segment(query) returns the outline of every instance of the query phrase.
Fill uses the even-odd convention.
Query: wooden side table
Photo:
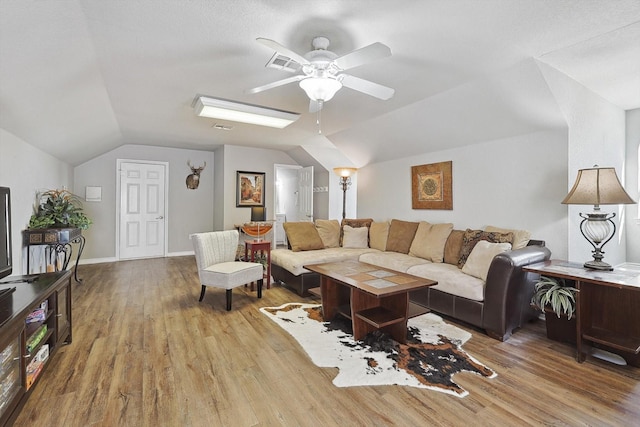
[[[586,270],[581,264],[559,260],[551,260],[546,262],[525,266],[523,270],[547,276],[565,279],[578,290],[576,297],[576,360],[582,363],[585,359],[585,352],[589,346],[597,345],[624,358],[629,365],[640,367],[640,297],[640,270],[636,265],[618,266],[612,271]]]
[[[267,289],[270,289],[271,269],[271,260],[270,256],[271,246],[271,241],[261,240],[262,241],[254,240],[246,240],[245,243],[245,259],[255,263],[255,254],[259,252],[263,257],[266,253],[267,260],[266,271],[266,277]],[[253,282],[251,285],[251,290],[253,290]],[[250,260],[248,256],[250,252]]]

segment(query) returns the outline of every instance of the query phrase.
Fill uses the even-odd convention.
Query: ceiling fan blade
[[[270,39],[262,38],[255,39],[260,43],[294,60],[302,65],[308,64],[309,62],[307,59],[295,52],[283,46],[277,42]]]
[[[387,56],[391,56],[391,51],[389,47],[379,42],[377,42],[356,50],[342,56],[334,60],[333,63],[343,70],[345,70],[359,66]]]
[[[270,89],[281,86],[291,83],[299,81],[306,77],[305,75],[298,75],[280,80],[244,91],[249,94],[253,94],[261,92]]]
[[[353,89],[383,100],[388,100],[394,95],[395,91],[394,89],[363,79],[347,74],[341,74],[340,76],[343,86]]]

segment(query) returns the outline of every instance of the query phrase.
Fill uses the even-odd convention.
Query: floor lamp
[[[343,204],[342,219],[345,219],[346,215],[346,190],[350,187],[351,183],[351,177],[357,170],[356,168],[348,167],[338,167],[334,168],[334,172],[340,177],[339,185],[343,192]]]
[[[579,214],[583,219],[580,224],[580,231],[585,238],[593,247],[592,253],[594,260],[584,263],[585,268],[600,270],[613,270],[611,265],[602,261],[604,254],[602,247],[613,238],[616,230],[615,224],[612,220],[617,213],[602,213],[599,205],[635,204],[635,202],[625,191],[618,178],[614,168],[600,168],[596,165],[592,168],[579,170],[574,186],[562,202],[564,204],[594,205],[593,213]]]

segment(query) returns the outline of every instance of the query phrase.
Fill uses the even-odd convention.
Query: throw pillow
[[[386,222],[372,222],[369,229],[369,246],[372,248],[377,249],[381,251],[385,251],[386,247],[389,230],[389,223],[385,221]]]
[[[423,220],[419,224],[412,243],[410,247],[409,254],[418,257],[434,262],[443,262],[445,245],[450,234],[453,229],[453,223],[431,224]]]
[[[339,247],[340,233],[340,223],[336,220],[324,220],[318,219],[315,223],[318,232],[323,243],[325,248],[330,248]]]
[[[464,234],[464,230],[453,230],[450,234],[445,245],[444,254],[444,262],[453,265],[457,266],[462,246],[462,242]]]
[[[354,228],[346,224],[343,228],[344,233],[343,238],[343,248],[368,248],[368,237],[369,227],[358,227]]]
[[[500,253],[510,250],[512,247],[510,243],[491,243],[487,241],[479,241],[474,247],[462,269],[462,272],[481,279],[486,282],[489,269],[494,257]]]
[[[363,227],[370,227],[370,226],[373,221],[374,220],[370,218],[367,218],[363,219],[343,219],[341,223],[340,238],[340,244],[342,247],[343,232],[343,228],[345,225],[349,225],[349,226],[354,228]]]
[[[474,247],[479,241],[484,240],[494,243],[510,243],[513,239],[513,233],[486,232],[482,230],[474,230],[468,229],[464,232],[462,246],[458,263],[458,267],[462,268]]]
[[[313,222],[285,222],[283,225],[287,238],[293,252],[299,251],[323,249],[324,245]]]
[[[408,254],[411,245],[418,227],[419,223],[415,222],[411,222],[393,219],[390,224],[386,248],[386,251],[392,251],[400,253]]]
[[[512,244],[512,249],[520,249],[526,247],[529,242],[531,236],[530,232],[526,230],[508,229],[491,226],[487,226],[484,231],[491,232],[496,232],[505,233],[512,232],[514,236]]]

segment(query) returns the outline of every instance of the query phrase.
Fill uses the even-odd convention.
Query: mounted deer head
[[[187,176],[186,181],[186,185],[188,189],[197,189],[199,185],[200,174],[206,166],[206,162],[204,162],[204,165],[200,167],[196,167],[192,166],[189,159],[187,163],[190,168],[192,172],[191,174]]]

